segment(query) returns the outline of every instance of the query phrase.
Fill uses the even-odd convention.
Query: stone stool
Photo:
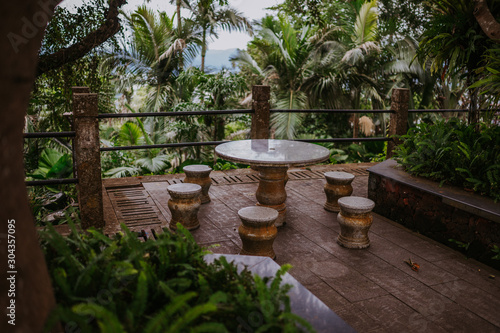
[[[181,223],[186,229],[191,230],[198,228],[200,226],[197,214],[201,204],[200,196],[202,189],[200,185],[187,183],[181,183],[168,186],[167,189],[171,197],[168,202],[168,207],[172,216],[169,226],[171,230],[176,230],[176,224]]]
[[[349,248],[358,249],[367,248],[370,244],[368,236],[368,230],[372,224],[373,218],[371,212],[375,205],[375,203],[371,200],[366,198],[353,196],[339,198],[338,203],[340,207],[340,213],[336,216],[341,228],[341,231],[337,239],[337,243],[344,247]]]
[[[182,168],[186,176],[183,183],[191,183],[200,185],[202,187],[201,202],[202,204],[207,203],[211,201],[209,194],[209,189],[212,183],[212,181],[209,175],[212,170],[212,168],[208,166],[204,165],[189,165]]]
[[[240,254],[245,255],[266,256],[274,259],[276,256],[273,247],[273,242],[277,235],[277,229],[274,223],[278,217],[278,211],[272,208],[260,206],[253,206],[240,209],[238,214],[242,222],[238,230],[243,246]]]
[[[343,172],[325,172],[324,175],[326,179],[327,183],[325,184],[324,189],[327,199],[323,209],[334,212],[339,212],[339,208],[338,201],[341,197],[350,196],[354,192],[351,184],[355,176],[349,173]]]

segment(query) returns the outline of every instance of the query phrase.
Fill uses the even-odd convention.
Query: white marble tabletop
[[[239,163],[260,166],[299,166],[310,165],[322,162],[329,158],[329,151],[327,148],[314,144],[297,141],[266,139],[257,139],[253,140],[248,140],[232,141],[218,145],[215,149],[215,153],[223,159]]]

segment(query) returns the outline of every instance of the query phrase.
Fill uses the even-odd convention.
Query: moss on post
[[[409,89],[397,88],[392,90],[391,103],[391,110],[396,113],[391,113],[390,119],[389,130],[389,136],[391,137],[395,135],[402,135],[406,134],[407,130],[408,115],[409,101]],[[397,145],[402,141],[397,138],[393,138],[392,141],[388,141],[387,152],[387,160],[393,156],[393,151],[396,145]]]
[[[270,113],[270,86],[258,85],[254,85],[252,88],[252,97],[253,99],[252,108],[254,112],[252,116],[251,133],[251,139],[269,139]]]
[[[98,95],[87,93],[75,93],[73,96],[73,110],[75,134],[74,147],[74,157],[76,164],[76,174],[79,181],[78,186],[78,199],[79,203],[82,229],[86,229],[91,227],[100,228],[104,227],[102,191],[101,169],[99,143],[99,130],[97,117],[98,111]]]

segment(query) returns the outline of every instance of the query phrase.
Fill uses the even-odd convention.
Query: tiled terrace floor
[[[500,332],[500,273],[414,232],[376,214],[369,235],[372,245],[366,250],[351,250],[340,247],[335,241],[340,229],[335,214],[322,209],[325,198],[323,190],[325,181],[322,175],[324,171],[343,170],[355,174],[353,195],[367,197],[368,164],[353,164],[289,170],[290,180],[287,185],[287,224],[279,229],[274,245],[278,264],[290,263],[294,266],[289,273],[293,276],[349,324],[359,332]],[[219,245],[210,249],[215,253],[238,254],[241,244],[237,230],[240,223],[237,212],[241,208],[255,204],[255,193],[257,186],[256,172],[250,169],[211,173],[214,183],[210,189],[211,203],[202,205],[199,214],[201,227],[193,232],[194,238],[204,246]],[[108,232],[114,232],[119,222],[124,222],[134,229],[148,233],[153,229],[160,231],[170,218],[167,203],[169,197],[166,187],[183,179],[182,175],[175,175],[105,180],[105,210]],[[404,261],[410,258],[421,266],[419,272],[412,271]]]

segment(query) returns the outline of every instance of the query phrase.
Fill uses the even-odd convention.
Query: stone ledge
[[[500,206],[492,199],[468,192],[459,188],[444,185],[440,188],[438,183],[419,177],[412,176],[403,171],[402,167],[397,167],[395,160],[388,160],[369,169],[368,197],[374,201],[376,205],[373,211],[412,230],[416,231],[441,243],[466,253],[466,256],[474,258],[496,269],[500,269],[500,262],[491,258],[495,255],[492,251],[494,245],[500,246]]]
[[[282,283],[289,284],[293,286],[289,292],[290,302],[292,312],[300,316],[308,321],[318,333],[340,332],[343,333],[356,332],[353,328],[346,323],[320,300],[289,274],[287,272],[283,277]],[[268,257],[255,256],[220,254],[209,254],[205,256],[205,261],[209,263],[213,262],[213,260],[222,256],[226,257],[227,261],[235,263],[238,267],[239,271],[243,270],[245,266],[252,272],[262,277],[274,277],[280,266]]]
[[[482,196],[475,193],[471,193],[459,188],[447,185],[440,186],[436,182],[420,177],[413,176],[406,173],[403,169],[396,161],[391,159],[378,164],[369,168],[368,172],[384,177],[389,178],[406,185],[417,189],[440,197],[443,203],[467,212],[495,222],[500,223],[500,204],[495,202],[491,198]]]

